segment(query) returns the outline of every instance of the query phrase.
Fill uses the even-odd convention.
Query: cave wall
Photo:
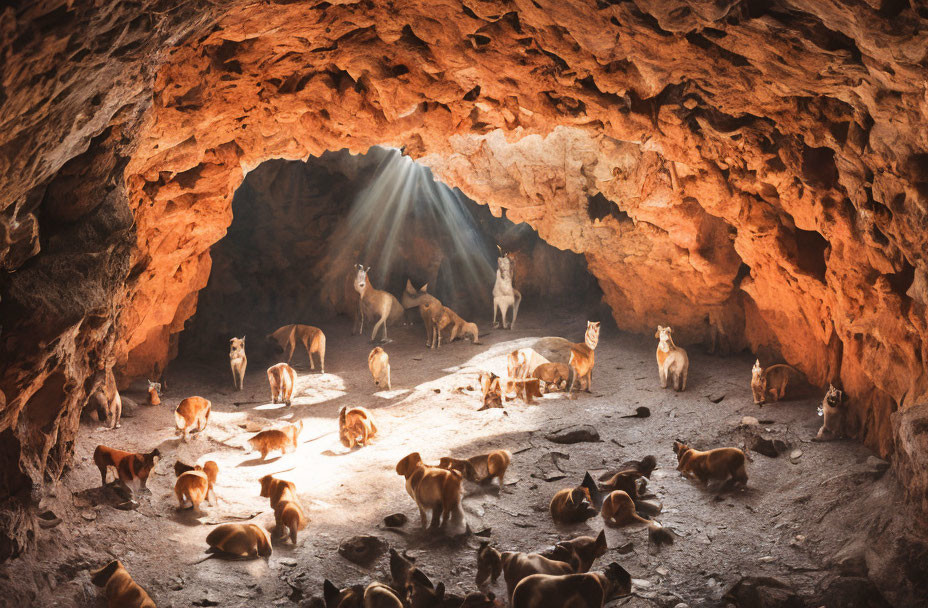
[[[857,436],[885,456],[895,449],[890,418],[928,394],[926,305],[928,301],[928,129],[928,7],[916,0],[863,2],[639,0],[619,2],[545,0],[405,2],[232,2],[199,6],[169,0],[97,3],[50,1],[0,9],[0,312],[4,328],[0,338],[0,432],[12,431],[22,447],[3,462],[38,482],[64,472],[91,371],[112,364],[125,377],[160,373],[210,274],[210,249],[230,226],[233,193],[247,171],[269,158],[304,159],[334,148],[362,152],[374,145],[402,146],[446,183],[511,220],[528,222],[550,244],[584,254],[621,326],[635,332],[670,323],[687,343],[702,342],[721,353],[747,346],[794,363],[816,384],[839,383],[849,392]],[[897,458],[905,459],[912,442],[895,443]],[[5,484],[0,499],[21,490],[22,484]]]

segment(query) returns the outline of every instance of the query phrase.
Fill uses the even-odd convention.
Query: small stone
[[[407,523],[408,519],[406,515],[402,513],[395,513],[385,517],[383,521],[385,526],[390,527],[399,527],[404,525]]]
[[[726,395],[723,393],[714,393],[706,396],[711,402],[716,404],[720,403],[724,399]]]
[[[670,573],[669,572],[666,568],[662,567],[659,567],[654,571],[658,574],[662,576],[666,576]]]
[[[762,563],[772,563],[776,559],[772,556],[764,556],[758,559],[758,561]]]
[[[387,550],[387,543],[378,537],[367,535],[358,535],[350,538],[344,541],[339,545],[338,552],[343,557],[352,562],[363,566],[367,566],[382,555]]]
[[[280,558],[282,559],[278,560],[281,565],[289,567],[293,567],[297,566],[297,562],[295,559],[289,558]]]
[[[441,393],[441,389],[439,388],[434,388],[433,391],[434,393],[439,394]]]
[[[802,450],[797,448],[793,450],[790,454],[790,459],[793,460],[798,460],[803,454]]]
[[[649,588],[653,585],[651,582],[645,579],[634,579],[633,577],[632,582],[633,587],[644,588]]]
[[[756,417],[750,416],[744,416],[741,421],[742,426],[752,426],[759,425],[759,421]]]
[[[81,516],[88,521],[94,521],[97,517],[97,512],[88,509],[81,512]]]

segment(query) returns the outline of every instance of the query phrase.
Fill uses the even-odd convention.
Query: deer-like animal
[[[403,316],[403,308],[397,298],[385,291],[375,289],[370,282],[368,274],[371,268],[356,263],[355,267],[357,271],[354,286],[360,297],[359,306],[359,317],[358,334],[363,333],[364,318],[376,319],[371,336],[371,343],[375,342],[376,337],[381,328],[383,328],[383,343],[390,342],[387,335],[387,325],[397,323]]]
[[[498,246],[499,251],[498,266],[495,283],[493,289],[493,326],[499,328],[500,324],[496,322],[497,311],[501,312],[501,323],[503,329],[512,329],[516,320],[522,297],[520,292],[513,287],[513,278],[514,262],[509,254],[504,254],[502,248]],[[507,311],[512,307],[512,317],[508,327],[506,323]]]

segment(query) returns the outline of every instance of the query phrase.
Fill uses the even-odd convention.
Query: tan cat
[[[289,424],[281,429],[272,429],[261,431],[249,439],[248,442],[252,449],[261,453],[262,459],[266,459],[267,455],[273,451],[278,450],[283,454],[296,451],[298,443],[298,437],[303,428],[303,421],[300,420],[293,424]]]
[[[511,604],[511,608],[601,608],[612,599],[630,593],[632,584],[630,574],[618,564],[613,562],[606,567],[604,572],[596,572],[579,574],[557,575],[535,574],[523,579],[514,590]]]
[[[272,401],[275,405],[280,402],[285,404],[289,407],[291,404],[297,376],[295,370],[286,363],[279,363],[267,369],[267,375],[271,392]]]
[[[119,560],[113,560],[103,567],[90,573],[92,583],[97,586],[105,588],[108,608],[156,608],[156,605],[146,591],[134,581]]]
[[[370,411],[362,407],[349,408],[343,405],[339,412],[339,440],[345,447],[350,448],[357,446],[368,446],[377,432],[377,428],[373,420],[373,416]]]
[[[814,440],[819,441],[827,441],[846,436],[848,431],[846,427],[847,409],[844,403],[845,399],[844,393],[830,384],[822,403],[822,411],[824,418],[822,427],[819,430]]]
[[[389,355],[379,346],[371,350],[368,358],[369,370],[376,386],[387,390],[391,390],[390,368]]]
[[[230,363],[233,379],[234,388],[239,391],[243,390],[243,385],[247,363],[247,358],[245,352],[245,335],[241,338],[230,338]]]
[[[744,452],[737,448],[727,447],[704,451],[697,451],[679,441],[675,441],[673,447],[678,459],[678,470],[688,477],[695,477],[704,483],[714,480],[726,481],[730,478],[737,483],[746,484],[748,480],[745,465],[746,458]]]
[[[253,558],[260,556],[268,559],[272,552],[271,544],[263,529],[255,524],[230,523],[217,526],[206,536],[206,541],[209,546],[207,553],[221,554],[230,557]]]
[[[791,372],[799,372],[794,367],[784,364],[778,364],[770,366],[765,369],[761,367],[758,358],[753,367],[751,385],[754,403],[759,405],[765,403],[768,393],[774,402],[781,400],[785,395]]]
[[[479,341],[478,329],[475,323],[470,323],[465,321],[451,309],[447,307],[443,307],[441,315],[438,322],[440,334],[450,327],[450,333],[447,342],[452,342],[458,337],[470,337],[473,344],[480,344]]]
[[[188,441],[190,431],[198,433],[202,431],[206,428],[210,416],[211,408],[211,402],[204,398],[197,396],[189,397],[180,402],[175,410],[174,415],[177,431],[183,435],[183,442]]]
[[[667,388],[668,381],[677,392],[685,391],[688,372],[688,357],[685,350],[675,346],[671,335],[672,331],[671,327],[658,326],[655,337],[660,339],[656,354],[661,388]]]
[[[635,504],[629,494],[620,490],[616,490],[611,492],[604,500],[601,510],[601,515],[607,526],[620,527],[636,523],[650,523],[650,521],[637,515]]]
[[[326,338],[321,329],[313,326],[294,324],[281,327],[267,336],[267,340],[275,342],[282,348],[287,358],[286,363],[290,364],[297,344],[302,343],[307,353],[311,370],[315,370],[314,355],[318,356],[319,360],[320,373],[325,374],[324,369],[326,345]]]

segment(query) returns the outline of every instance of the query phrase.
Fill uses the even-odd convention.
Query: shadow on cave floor
[[[875,482],[865,463],[871,452],[854,442],[810,443],[821,421],[815,414],[820,397],[798,398],[760,409],[752,403],[749,383],[753,356],[713,357],[690,347],[690,384],[684,394],[660,389],[654,362],[654,340],[603,328],[592,391],[571,402],[562,394],[546,396],[534,407],[516,401],[505,408],[478,412],[476,368],[504,370],[504,354],[523,338],[553,334],[581,340],[586,318],[534,313],[521,315],[515,331],[495,330],[481,337],[482,345],[460,342],[428,352],[421,326],[391,329],[394,392],[377,394],[367,369],[368,337],[350,336],[350,323],[342,320],[322,327],[328,335],[327,374],[308,373],[304,351],[297,360],[300,390],[291,409],[270,405],[264,364],[250,364],[243,393],[232,392],[226,352],[217,352],[214,362],[179,360],[168,369],[168,390],[160,407],[129,406],[121,428],[111,432],[83,424],[72,469],[46,505],[65,521],[55,529],[39,531],[38,551],[8,566],[9,575],[27,581],[55,580],[28,601],[58,601],[77,606],[99,606],[85,569],[117,556],[161,606],[213,605],[234,606],[288,605],[320,593],[323,577],[341,585],[388,577],[386,554],[367,570],[336,555],[339,543],[356,534],[375,534],[400,550],[409,548],[426,574],[457,592],[474,590],[476,536],[460,542],[420,532],[416,510],[394,468],[398,459],[415,450],[430,462],[444,455],[467,456],[504,446],[514,455],[503,491],[465,484],[465,509],[472,531],[491,529],[490,541],[501,549],[539,550],[569,536],[594,533],[603,527],[599,517],[575,526],[554,528],[547,507],[555,491],[578,483],[587,470],[597,475],[627,459],[655,454],[659,463],[649,485],[664,509],[657,519],[679,533],[676,543],[659,551],[649,545],[645,528],[605,529],[611,551],[599,562],[619,561],[635,578],[635,594],[623,606],[719,605],[724,591],[746,574],[775,577],[806,598],[834,578],[826,563],[849,539],[846,521],[861,495],[892,496],[889,475]],[[256,479],[271,472],[294,481],[311,522],[293,550],[277,544],[270,562],[210,562],[189,566],[203,555],[209,524],[252,520],[269,530],[275,520]],[[753,433],[786,442],[787,454],[772,459],[753,450],[748,490],[713,492],[680,477],[671,445],[678,436],[701,448],[750,443]],[[133,511],[118,510],[80,494],[100,483],[90,456],[98,443],[146,451],[161,444],[164,457],[147,485],[152,493]],[[177,459],[189,462],[218,461],[217,506],[202,505],[203,514],[177,513],[172,466]],[[252,430],[296,418],[305,421],[297,452],[260,461],[246,446]],[[349,452],[338,443],[335,420],[340,405],[361,405],[373,409],[380,432],[373,446]],[[197,393],[214,401],[212,419],[202,435],[183,444],[174,435],[172,409],[184,397]],[[577,423],[598,428],[601,442],[566,445],[551,443],[545,434]],[[398,530],[384,527],[383,517],[397,511],[407,515],[410,522]],[[622,418],[642,405],[652,410],[649,419]],[[760,427],[743,428],[743,415],[762,419]],[[570,456],[552,461],[552,451]]]

